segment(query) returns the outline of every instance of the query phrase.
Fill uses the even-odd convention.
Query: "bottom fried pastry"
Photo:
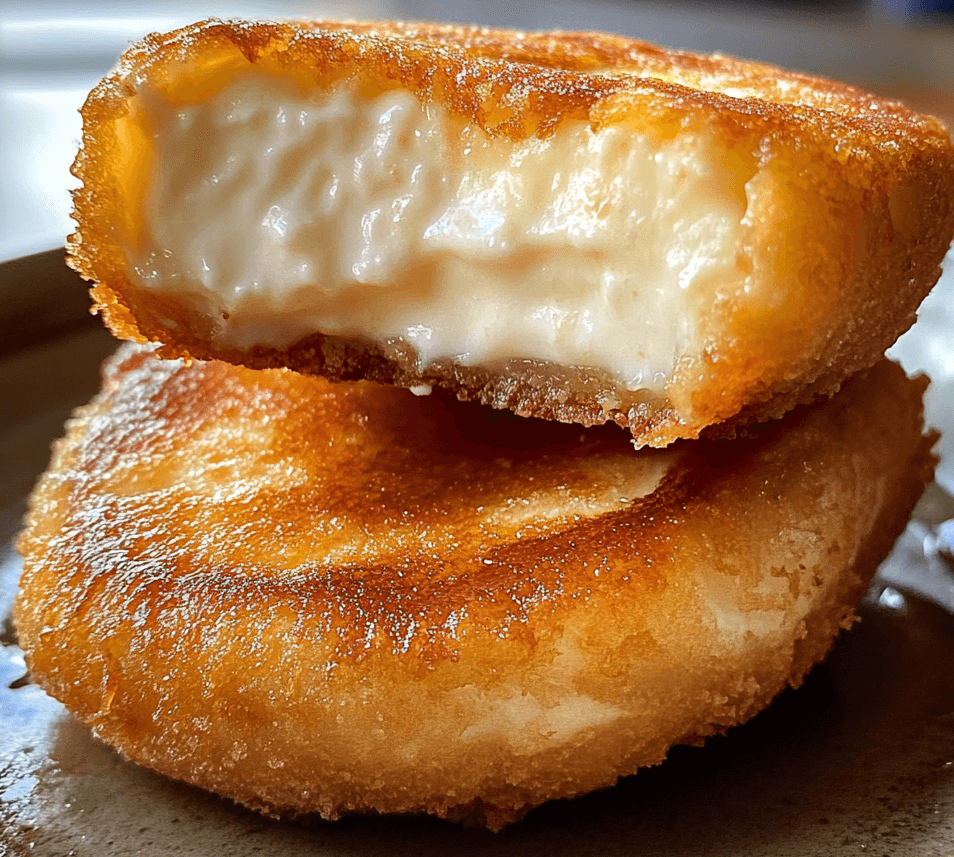
[[[922,436],[921,383],[887,362],[849,381],[842,393],[734,441],[693,441],[665,450],[632,451],[627,433],[528,420],[452,400],[369,383],[337,384],[284,371],[257,372],[225,364],[158,361],[146,351],[126,348],[105,368],[103,391],[75,416],[37,488],[20,545],[26,564],[14,617],[34,678],[108,743],[136,762],[270,813],[425,812],[500,827],[542,801],[595,789],[664,758],[670,746],[720,732],[751,717],[824,655],[904,523],[932,470],[931,437]]]

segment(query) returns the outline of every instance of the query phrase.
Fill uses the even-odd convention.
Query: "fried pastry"
[[[102,392],[73,418],[34,494],[20,548],[26,562],[14,618],[34,678],[107,742],[138,763],[270,813],[425,812],[499,827],[544,800],[587,792],[662,760],[673,743],[693,742],[748,719],[823,656],[898,533],[932,471],[932,436],[922,437],[920,401],[924,385],[885,362],[849,380],[837,396],[757,429],[746,439],[680,443],[666,450],[633,451],[626,433],[613,425],[590,429],[521,418],[442,395],[418,397],[403,389],[361,382],[340,384],[283,370],[255,371],[227,364],[159,360],[138,346],[128,346],[106,367]]]
[[[914,318],[915,309],[936,280],[954,229],[954,149],[941,123],[856,89],[753,63],[667,51],[630,39],[596,34],[518,33],[442,25],[210,22],[135,44],[86,102],[75,208],[78,230],[68,243],[73,266],[87,279],[108,325],[121,337],[162,343],[162,355],[222,359],[256,368],[285,366],[338,379],[368,378],[410,387],[448,387],[460,397],[530,415],[592,425],[612,420],[631,429],[636,445],[662,446],[721,422],[739,423],[778,416],[794,404],[834,390],[849,374],[875,362]]]

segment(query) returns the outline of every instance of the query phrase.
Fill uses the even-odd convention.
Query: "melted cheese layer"
[[[492,367],[523,359],[602,370],[627,389],[662,389],[681,356],[701,350],[700,315],[713,296],[739,283],[746,206],[746,176],[728,160],[712,133],[684,133],[667,140],[624,124],[593,131],[586,122],[566,122],[551,137],[517,142],[491,137],[434,104],[423,105],[409,92],[394,89],[368,98],[348,83],[331,92],[303,95],[292,82],[253,69],[240,74],[212,99],[183,107],[146,93],[139,99],[154,140],[151,177],[143,205],[141,237],[126,249],[133,280],[141,287],[175,293],[215,320],[216,344],[244,349],[258,344],[283,348],[312,333],[359,335],[381,343],[413,345],[422,370],[441,360]]]

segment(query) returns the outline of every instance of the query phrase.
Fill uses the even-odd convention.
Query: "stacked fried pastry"
[[[933,284],[954,230],[954,145],[939,122],[851,88],[751,63],[665,51],[626,38],[592,34],[518,33],[436,25],[208,22],[134,45],[86,101],[71,264],[92,283],[95,306],[127,345],[104,369],[103,391],[72,420],[31,500],[16,621],[35,679],[130,759],[271,813],[426,812],[500,827],[542,801],[598,788],[663,759],[673,743],[696,741],[748,719],[825,655],[931,476],[933,435],[922,435],[921,382],[880,360]]]

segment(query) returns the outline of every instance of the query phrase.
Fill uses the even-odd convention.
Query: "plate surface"
[[[28,680],[9,620],[0,635],[0,853],[85,857],[135,854],[248,855],[264,853],[348,855],[541,854],[768,855],[772,857],[853,854],[948,857],[954,853],[954,570],[946,520],[954,518],[954,500],[937,485],[931,487],[890,559],[883,566],[860,610],[864,621],[840,638],[831,654],[798,691],[788,691],[754,721],[698,748],[676,747],[663,765],[623,780],[617,787],[577,799],[546,804],[500,834],[465,829],[427,818],[369,818],[327,823],[310,819],[278,823],[125,762]],[[20,566],[12,547],[27,495],[71,409],[87,400],[98,386],[97,366],[115,344],[82,310],[63,308],[62,288],[83,289],[62,273],[60,252],[0,266],[0,288],[33,282],[34,288],[4,315],[4,346],[0,351],[0,616],[8,616]],[[908,368],[932,370],[937,380],[929,401],[929,420],[940,424],[954,420],[954,276],[947,276],[924,308],[922,320],[895,350]],[[954,452],[945,445],[939,480],[952,488]],[[64,310],[51,324],[51,306]]]

